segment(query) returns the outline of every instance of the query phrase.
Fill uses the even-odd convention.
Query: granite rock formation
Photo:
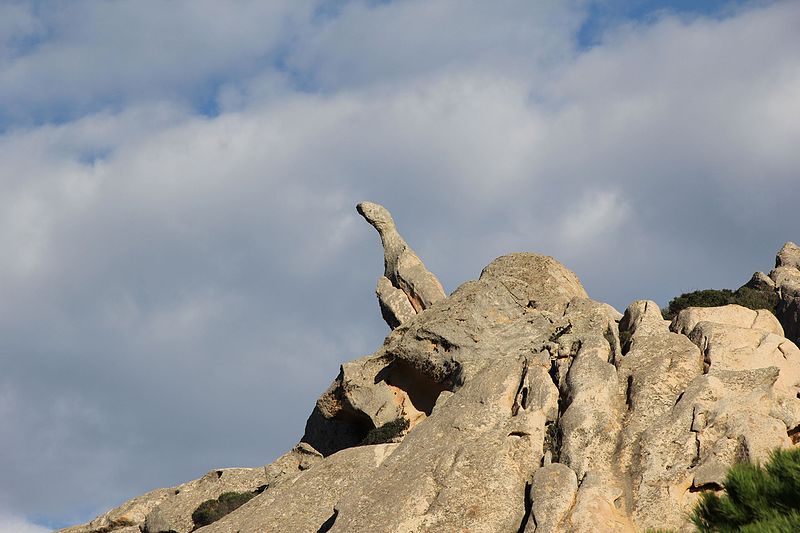
[[[430,272],[398,232],[391,214],[381,205],[369,202],[362,202],[357,205],[357,210],[379,233],[384,250],[384,274],[378,281],[376,291],[383,317],[392,329],[397,327],[434,303],[446,297],[443,287],[435,275]]]
[[[796,343],[800,343],[800,246],[792,242],[787,242],[776,255],[775,268],[767,275],[762,272],[756,272],[751,279],[745,286],[756,290],[776,293],[779,300],[776,310],[776,315],[784,329],[786,337]]]
[[[516,253],[500,257],[485,268],[478,279],[464,283],[448,297],[396,231],[387,210],[364,202],[358,209],[379,232],[385,246],[385,273],[378,286],[381,306],[393,330],[374,354],[343,364],[340,373],[318,401],[299,445],[266,468],[213,472],[198,481],[144,495],[68,533],[190,532],[192,506],[227,489],[227,476],[238,489],[258,491],[257,496],[217,522],[196,530],[202,533],[265,532],[527,532],[632,532],[655,528],[691,531],[685,515],[703,491],[719,491],[727,469],[739,459],[765,460],[771,448],[796,446],[800,440],[800,352],[771,313],[735,306],[684,309],[671,323],[664,320],[655,301],[635,301],[622,314],[607,304],[590,299],[576,275],[551,257],[530,253]],[[800,296],[793,284],[800,279],[797,250],[788,245],[781,252],[775,272],[756,281],[770,288],[769,279],[787,302]],[[363,445],[368,433],[400,418],[407,429],[382,444]]]

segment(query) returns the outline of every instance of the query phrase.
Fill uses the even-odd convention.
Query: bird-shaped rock
[[[436,276],[426,269],[423,263],[398,232],[389,211],[382,206],[371,202],[362,202],[357,205],[357,211],[379,232],[384,250],[384,275],[378,281],[376,291],[383,317],[389,325],[393,329],[436,302],[446,297],[445,291]]]

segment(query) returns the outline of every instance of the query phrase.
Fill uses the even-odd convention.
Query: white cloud
[[[0,514],[0,533],[49,533],[51,530],[45,527],[37,525],[25,519],[25,518],[8,514]]]
[[[259,71],[274,62],[282,44],[293,37],[297,25],[308,19],[313,8],[312,0],[276,0],[268,2],[245,0],[222,3],[206,0],[178,0],[166,4],[149,0],[112,4],[99,0],[81,0],[67,5],[33,10],[21,3],[4,8],[14,14],[15,23],[0,44],[11,50],[0,64],[0,101],[15,104],[4,109],[0,117],[22,122],[31,117],[74,117],[76,113],[110,106],[120,108],[130,101],[151,99],[202,100],[220,79],[247,77],[255,66]]]
[[[537,72],[544,66],[564,60],[572,55],[573,35],[581,23],[580,1],[530,3],[524,0],[501,0],[489,4],[475,0],[444,0],[433,2],[422,0],[410,0],[399,2],[345,2],[340,15],[305,28],[304,42],[290,54],[291,65],[328,89],[362,86],[375,83],[393,85],[417,77],[438,76],[441,72],[479,69],[503,76],[515,71],[527,74]]]
[[[569,210],[562,215],[560,238],[566,247],[585,248],[592,241],[599,239],[607,239],[619,230],[628,217],[629,207],[613,192],[602,191],[588,194],[578,203],[570,206]]]

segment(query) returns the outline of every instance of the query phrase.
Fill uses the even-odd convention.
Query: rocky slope
[[[551,257],[521,252],[500,257],[449,296],[397,232],[390,215],[380,205],[364,203],[358,210],[380,233],[385,249],[385,271],[376,289],[383,315],[393,329],[376,353],[342,365],[340,373],[318,401],[299,445],[265,468],[216,470],[197,481],[143,495],[85,525],[62,530],[71,533],[192,531],[191,513],[202,501],[232,490],[256,491],[258,495],[229,515],[196,531],[204,533],[275,532],[621,532],[660,528],[691,531],[685,516],[702,491],[719,489],[727,469],[739,459],[765,460],[770,449],[795,446],[800,439],[800,349],[783,335],[785,327],[796,340],[800,297],[800,249],[789,242],[779,253],[777,267],[769,276],[756,274],[751,282],[780,294],[782,324],[769,312],[734,306],[684,309],[671,323],[663,320],[656,302],[634,301],[622,315],[609,305],[589,299],[577,276]],[[400,419],[406,429],[386,443],[363,445],[364,439],[386,424]]]

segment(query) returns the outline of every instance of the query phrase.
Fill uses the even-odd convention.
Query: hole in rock
[[[793,444],[797,444],[800,443],[800,426],[798,426],[786,432],[789,438],[790,438]]]
[[[305,433],[301,441],[307,443],[324,456],[330,455],[343,449],[355,446],[362,442],[374,425],[369,417],[362,413],[345,410],[338,412],[334,418],[326,418],[316,405],[306,423]]]
[[[429,417],[441,392],[446,391],[452,391],[451,379],[447,379],[443,382],[437,382],[416,368],[402,360],[396,360],[379,372],[375,379],[376,383],[382,380],[388,384],[404,391],[415,410],[425,413]]]
[[[579,340],[575,340],[572,344],[570,350],[570,357],[576,357],[582,347],[582,342],[579,338]]]
[[[694,493],[712,490],[714,491],[718,491],[722,490],[722,486],[714,482],[710,482],[697,486],[692,485],[689,489],[689,493]]]
[[[623,505],[624,501],[624,496],[620,496],[614,500],[614,507],[617,509],[621,509]]]
[[[627,378],[626,395],[626,404],[630,410],[632,406],[633,394],[633,376],[629,375]]]

